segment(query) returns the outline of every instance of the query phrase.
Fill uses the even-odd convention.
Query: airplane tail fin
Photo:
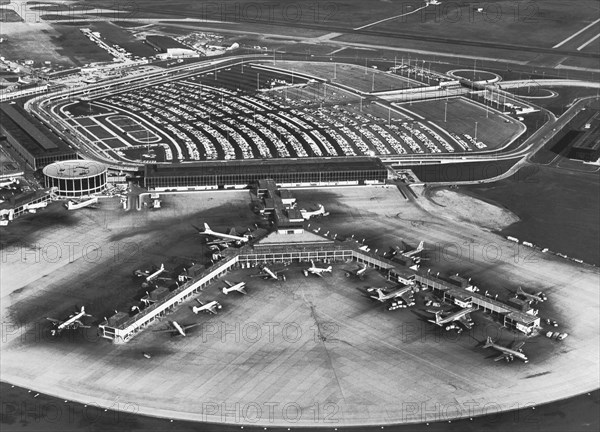
[[[164,263],[161,263],[160,269],[158,270],[163,271],[164,271]]]
[[[517,289],[516,293],[519,294],[524,294],[524,292],[521,286],[520,285]]]
[[[488,336],[486,342],[483,347],[483,348],[487,348],[493,345],[492,337]]]
[[[425,250],[424,249],[424,241],[421,241],[418,246],[417,249],[419,251]]]
[[[223,294],[227,295],[228,293],[228,291],[226,287],[223,287],[222,290]]]
[[[206,232],[211,231],[209,225],[206,223],[204,223],[204,231]]]
[[[331,272],[332,270],[332,266],[328,266],[326,270],[327,272]]]

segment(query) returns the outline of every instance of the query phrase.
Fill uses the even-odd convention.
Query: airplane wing
[[[496,362],[502,360],[507,359],[509,358],[508,354],[504,353],[502,353],[502,354],[494,358],[495,363]]]
[[[241,287],[238,291],[243,294],[247,294],[247,293],[244,288],[245,287]]]
[[[209,245],[218,245],[216,246],[223,245],[227,245],[231,243],[232,241],[233,240],[221,239],[212,239],[214,240],[207,241],[206,244]]]
[[[523,346],[526,343],[522,341],[520,342],[516,342],[516,341],[511,344],[510,349],[511,349],[515,351],[520,351]]]
[[[61,322],[61,321],[56,319],[47,317],[46,319],[56,324],[60,324]]]
[[[203,234],[204,234],[204,230],[192,224],[192,227],[198,231],[198,233]]]
[[[236,228],[231,228],[229,231],[228,235],[229,233],[229,235],[238,236],[238,234],[235,229]]]
[[[199,326],[203,324],[203,322],[199,322],[195,323],[187,325],[181,325],[182,329],[184,329],[184,331],[189,329],[192,328]]]
[[[400,295],[400,298],[408,305],[410,305],[412,302],[412,291],[406,291]]]
[[[179,331],[174,328],[171,328],[167,329],[155,330],[152,332],[161,333],[179,333],[177,332]]]
[[[229,287],[231,288],[233,285],[232,283],[226,280],[224,280],[225,284]]]
[[[473,325],[471,320],[470,319],[470,315],[468,312],[467,314],[460,316],[457,320],[458,322],[468,329],[471,329],[472,325]]]

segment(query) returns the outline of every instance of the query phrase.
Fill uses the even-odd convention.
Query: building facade
[[[86,196],[101,192],[106,189],[107,177],[107,166],[96,161],[78,160],[67,160],[65,161],[55,162],[43,168],[43,172],[47,189],[52,187],[58,197],[79,197]]]

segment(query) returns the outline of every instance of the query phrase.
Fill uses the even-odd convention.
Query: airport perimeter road
[[[374,270],[363,281],[345,278],[344,271],[356,263],[335,263],[332,276],[304,278],[301,264],[289,267],[285,284],[251,277],[252,269],[227,274],[229,281],[246,280],[248,295],[222,294],[220,282],[198,294],[201,300],[218,300],[224,307],[217,316],[191,314],[192,300],[124,346],[116,346],[92,336],[49,338],[45,317],[69,314],[75,303],[85,304],[93,314],[106,314],[118,300],[133,296],[131,271],[147,261],[170,263],[174,256],[192,256],[201,250],[189,224],[204,221],[240,226],[249,211],[247,192],[228,193],[210,192],[163,199],[164,208],[156,212],[123,212],[116,201],[110,207],[73,213],[66,225],[48,211],[17,220],[8,228],[23,229],[45,220],[45,228],[35,232],[38,249],[50,257],[50,242],[103,242],[102,250],[128,242],[139,244],[139,255],[131,262],[114,262],[112,254],[92,262],[80,255],[72,261],[35,260],[35,246],[24,243],[26,263],[18,250],[4,255],[2,289],[3,338],[1,372],[5,381],[70,400],[169,418],[270,426],[341,426],[448,420],[528,407],[593,390],[599,383],[599,304],[597,268],[580,265],[534,251],[515,256],[514,244],[472,224],[447,218],[443,207],[407,203],[394,187],[353,187],[298,191],[316,201],[326,198],[331,216],[318,221],[323,231],[365,237],[372,248],[383,249],[405,239],[410,242],[422,239],[442,252],[429,264],[442,271],[468,273],[482,289],[510,285],[545,290],[549,299],[539,313],[556,319],[570,336],[560,343],[538,336],[527,340],[524,349],[531,362],[495,363],[478,344],[488,334],[506,343],[519,336],[500,330],[486,315],[474,314],[475,332],[456,337],[437,330],[409,310],[385,311],[362,296],[358,289],[389,284]],[[181,323],[202,322],[187,338],[179,338],[152,332],[174,319]],[[152,359],[143,358],[142,352],[151,352]]]

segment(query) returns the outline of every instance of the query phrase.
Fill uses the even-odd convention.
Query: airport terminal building
[[[0,105],[0,113],[2,117],[2,123],[0,127],[0,134],[7,144],[11,147],[35,170],[42,168],[47,165],[56,161],[75,159],[78,157],[77,152],[55,136],[39,127],[27,118],[28,115],[15,105],[5,103]]]
[[[43,168],[43,172],[47,188],[52,188],[55,194],[61,197],[78,197],[87,196],[104,191],[107,184],[107,166],[96,161],[82,160],[71,160],[55,162]]]
[[[196,296],[203,289],[232,270],[238,268],[257,269],[261,266],[277,263],[306,262],[313,260],[329,263],[354,261],[387,273],[388,280],[406,285],[413,285],[415,290],[420,289],[431,290],[445,300],[461,307],[474,307],[492,315],[505,327],[526,334],[531,334],[540,324],[539,317],[498,301],[476,293],[463,280],[446,281],[422,271],[415,270],[393,262],[368,251],[355,240],[340,241],[314,232],[303,230],[292,234],[286,234],[276,231],[239,249],[228,249],[223,252],[223,258],[208,268],[198,265],[188,269],[187,274],[191,279],[171,292],[164,292],[164,297],[133,316],[121,311],[117,312],[99,325],[99,335],[116,343],[125,343],[149,325],[169,314],[182,303]]]
[[[336,158],[273,159],[265,160],[223,161],[161,165],[157,164],[147,165],[144,171],[144,186],[148,189],[157,191],[244,188],[262,179],[269,178],[274,180],[277,185],[287,187],[380,184],[384,183],[388,176],[388,170],[378,158],[360,157],[341,157]]]

